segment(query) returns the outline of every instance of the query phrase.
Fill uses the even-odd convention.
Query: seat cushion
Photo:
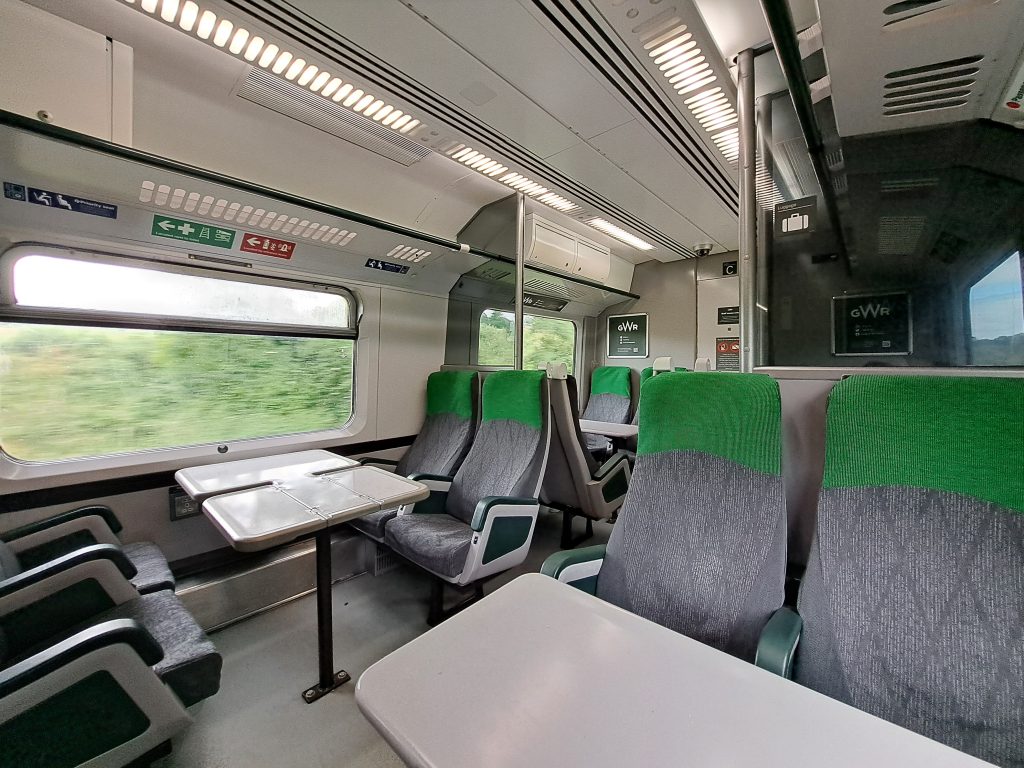
[[[166,590],[173,590],[176,583],[166,559],[160,549],[154,544],[147,542],[136,542],[122,545],[122,549],[137,571],[136,576],[131,579],[132,584],[142,594]]]
[[[216,648],[173,592],[165,591],[144,595],[115,607],[103,615],[102,619],[129,618],[140,622],[164,650],[164,658],[153,667],[156,673],[175,693],[186,707],[216,693],[219,688],[222,659]]]
[[[397,516],[398,509],[389,509],[369,513],[361,517],[355,518],[349,522],[352,527],[377,541],[383,542],[385,535],[385,527],[388,522]]]
[[[444,577],[453,578],[463,572],[473,533],[469,525],[449,515],[443,514],[413,514],[398,516],[385,525],[385,543],[399,554],[426,569]]]

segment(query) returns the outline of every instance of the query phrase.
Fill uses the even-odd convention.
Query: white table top
[[[579,423],[581,432],[601,435],[613,438],[624,438],[633,437],[638,434],[638,425],[613,423],[593,420],[580,419]]]
[[[301,535],[333,526],[370,512],[391,508],[425,499],[429,494],[428,486],[370,466],[360,466],[357,462],[320,451],[310,451],[180,470],[175,477],[193,497],[202,500],[203,511],[219,531],[240,551],[256,551],[292,540]],[[296,463],[285,463],[290,456]]]
[[[359,465],[357,461],[322,450],[310,450],[213,464],[178,470],[174,478],[187,494],[200,503],[217,494],[269,485],[275,480],[279,481],[308,474],[315,474]]]
[[[867,714],[711,648],[540,574],[528,573],[369,667],[357,681],[356,700],[361,710],[408,765],[441,767],[584,766],[591,768],[631,766],[722,766],[863,768],[869,766],[973,767],[989,764]]]

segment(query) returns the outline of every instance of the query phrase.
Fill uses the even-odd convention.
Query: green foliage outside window
[[[349,340],[0,323],[0,443],[7,454],[22,460],[45,461],[339,428],[351,418],[354,341]]]
[[[573,373],[575,352],[575,325],[572,321],[544,316],[524,315],[524,369],[535,369],[542,364],[550,362],[565,362],[569,373]],[[484,366],[512,366],[514,362],[514,317],[512,313],[486,309],[480,316],[478,355],[478,364]]]

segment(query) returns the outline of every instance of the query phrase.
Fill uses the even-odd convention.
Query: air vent
[[[982,54],[889,72],[885,76],[883,103],[883,115],[896,116],[929,112],[937,110],[963,106],[969,101],[975,81],[974,75],[979,71],[978,64],[983,58]]]
[[[431,252],[423,249],[419,249],[406,245],[402,245],[394,248],[386,254],[386,257],[416,263],[421,262],[431,256]]]
[[[307,89],[253,67],[248,73],[236,92],[239,97],[354,144],[408,167],[431,154],[429,149],[405,138],[390,128],[336,104]]]
[[[139,202],[201,217],[230,223],[252,229],[263,230],[310,240],[325,246],[345,247],[356,237],[356,232],[326,224],[259,208],[253,206],[208,195],[146,180],[142,182],[139,195]]]
[[[560,284],[537,278],[532,278],[524,282],[524,286],[525,290],[553,297],[568,299],[578,299],[582,298],[586,295],[570,285]]]
[[[985,6],[993,5],[1001,0],[902,0],[883,8],[883,14],[887,17],[894,17],[884,23],[883,28],[887,31],[896,31],[918,25],[946,20],[962,14],[966,11]]]
[[[880,189],[883,194],[899,194],[901,195],[926,193],[930,190],[937,186],[939,181],[937,177],[910,177],[912,178],[892,179],[882,180],[880,184]]]
[[[887,216],[879,218],[878,241],[878,254],[891,256],[911,254],[915,251],[926,224],[926,216]]]

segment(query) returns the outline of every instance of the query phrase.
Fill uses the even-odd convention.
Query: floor
[[[224,658],[220,693],[190,709],[195,723],[174,741],[172,755],[156,764],[161,768],[283,768],[287,766],[373,768],[400,766],[401,762],[358,710],[354,700],[354,681],[312,704],[304,704],[299,694],[316,680],[315,602],[312,594],[220,631],[211,636]],[[379,576],[363,575],[333,585],[336,666],[347,670],[355,680],[371,664],[428,629],[425,622],[429,582],[423,573],[405,565]],[[546,556],[559,549],[561,515],[541,512],[528,561],[487,583],[488,594],[522,573],[538,571]],[[612,526],[597,522],[594,537],[585,544],[606,543]]]

